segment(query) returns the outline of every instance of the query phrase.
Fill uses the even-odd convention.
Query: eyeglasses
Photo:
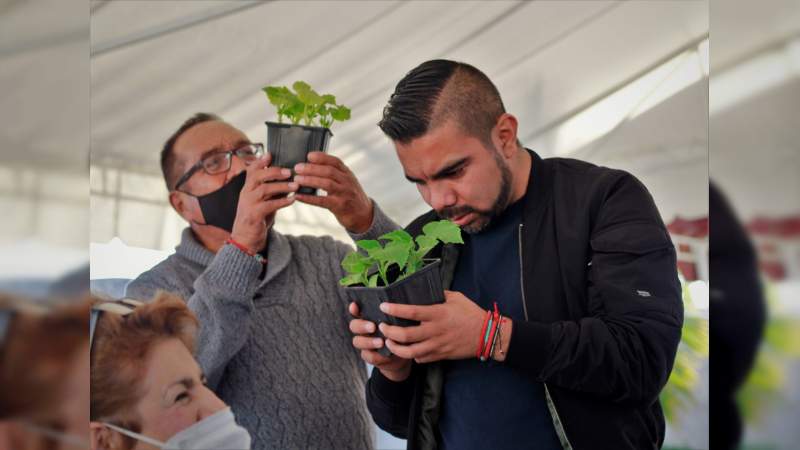
[[[124,316],[133,312],[135,308],[144,304],[143,302],[131,299],[123,299],[119,300],[108,300],[97,303],[92,306],[90,318],[90,324],[89,347],[91,349],[96,326],[101,313],[105,312],[109,312]]]
[[[232,157],[234,154],[239,158],[247,165],[264,156],[264,146],[260,143],[252,143],[236,149],[228,151],[215,152],[208,155],[196,163],[185,172],[175,184],[174,190],[178,190],[181,185],[188,181],[193,174],[202,169],[206,173],[210,175],[215,175],[226,172],[231,168]]]

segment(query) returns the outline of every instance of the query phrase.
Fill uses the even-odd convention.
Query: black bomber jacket
[[[533,159],[519,237],[525,321],[515,321],[505,363],[544,383],[547,405],[564,449],[588,450],[657,449],[664,443],[665,421],[658,397],[671,372],[681,334],[683,307],[675,250],[653,200],[646,188],[631,174],[572,159],[556,158],[543,159],[528,149]],[[408,441],[408,449],[435,449],[439,447],[438,422],[443,378],[441,363],[414,364],[410,378],[398,384],[387,379],[375,368],[366,387],[367,405],[378,427]],[[526,241],[525,222],[532,220],[533,205],[540,201],[543,183],[551,184],[561,279],[537,279],[524,271],[537,258],[531,243]],[[458,258],[458,246],[438,246],[429,256],[442,258],[441,272],[444,288],[450,287]],[[545,283],[562,283],[564,298],[536,298],[535,287]],[[423,225],[438,218],[432,210],[416,219],[406,229],[413,235],[421,234]]]

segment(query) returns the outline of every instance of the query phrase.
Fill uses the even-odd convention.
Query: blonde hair
[[[140,419],[132,414],[133,408],[144,395],[141,380],[146,369],[145,362],[154,345],[166,339],[175,338],[181,341],[193,355],[198,322],[181,297],[164,292],[158,292],[151,301],[135,308],[130,314],[124,315],[106,312],[100,314],[95,329],[90,357],[90,420],[112,422],[136,432],[141,432]]]

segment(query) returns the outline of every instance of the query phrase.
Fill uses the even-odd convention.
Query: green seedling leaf
[[[297,97],[287,88],[285,87],[269,86],[262,89],[266,94],[270,103],[276,106],[283,106],[291,104],[297,101]]]
[[[463,240],[460,228],[454,222],[447,220],[442,220],[434,222],[430,222],[423,227],[424,234],[437,239],[445,243],[456,243],[463,244]]]
[[[356,245],[360,248],[366,251],[369,256],[374,259],[380,259],[378,258],[382,251],[383,248],[379,241],[375,240],[361,240],[356,242]]]
[[[323,103],[323,98],[306,83],[302,81],[298,81],[293,84],[294,89],[297,93],[297,95],[300,100],[307,105],[319,105]]]
[[[421,256],[419,256],[417,252],[412,252],[409,256],[405,269],[399,279],[402,279],[414,273],[420,269],[423,265],[423,261]]]
[[[413,246],[413,242],[405,242],[395,241],[387,244],[383,251],[382,260],[388,265],[396,263],[401,270],[406,264]]]
[[[351,115],[351,110],[343,105],[341,105],[336,108],[330,110],[330,112],[333,119],[337,121],[345,121],[350,119]]]
[[[367,252],[367,256],[356,251],[347,255],[342,262],[342,267],[352,275],[344,278],[340,281],[355,284],[359,283],[372,287],[376,287],[379,280],[386,285],[390,284],[387,278],[388,269],[395,263],[401,271],[398,280],[406,278],[423,267],[424,263],[423,259],[439,242],[452,243],[463,243],[460,228],[450,221],[440,221],[427,224],[423,227],[424,234],[413,238],[405,230],[396,230],[379,237],[380,240],[387,241],[384,247],[379,240],[361,240],[356,242],[358,248]],[[377,265],[377,273],[369,274],[370,269]]]
[[[421,235],[416,238],[418,248],[415,254],[420,260],[438,244],[438,240],[431,236],[425,235]]]
[[[287,106],[285,110],[285,114],[290,120],[294,124],[298,124],[303,117],[305,109],[305,105],[299,101]]]
[[[370,276],[368,280],[367,285],[369,287],[377,287],[378,285],[378,274],[373,274],[375,275]]]
[[[366,271],[374,262],[372,258],[363,255],[357,252],[352,252],[345,257],[341,264],[345,271],[351,274],[360,274]]]
[[[318,125],[328,129],[334,121],[344,121],[350,119],[350,109],[344,106],[336,104],[336,97],[330,94],[320,95],[307,83],[303,81],[296,81],[292,86],[295,92],[284,86],[269,86],[262,88],[271,103],[275,106],[279,122],[283,122],[284,117],[288,118],[295,126],[301,122],[309,126]]]
[[[396,242],[411,243],[413,240],[412,236],[404,230],[396,230],[389,233],[387,233],[379,237],[379,239],[388,241],[392,242]]]
[[[356,273],[354,274],[350,274],[346,276],[339,280],[339,284],[342,286],[351,286],[357,284],[363,284],[363,273]]]

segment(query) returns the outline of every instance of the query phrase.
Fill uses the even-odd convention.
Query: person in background
[[[84,450],[88,447],[89,360],[87,327],[88,323],[89,300],[85,297],[63,299],[59,303],[52,299],[45,306],[31,299],[2,294],[0,298],[0,450]]]
[[[91,450],[206,449],[250,450],[250,434],[237,424],[229,408],[206,385],[206,380],[193,355],[198,322],[183,300],[171,294],[161,293],[147,303],[94,299],[90,325],[91,355],[90,377],[91,383],[90,414]]]

